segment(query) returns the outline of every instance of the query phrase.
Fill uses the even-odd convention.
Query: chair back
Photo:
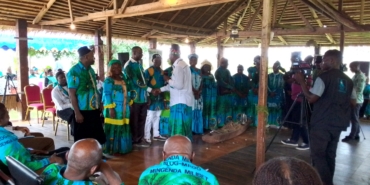
[[[10,156],[7,156],[6,159],[8,167],[10,171],[12,177],[16,185],[39,185],[43,184],[43,178],[42,178],[33,171],[17,160]]]
[[[53,108],[55,105],[52,100],[52,90],[54,89],[50,88],[46,88],[42,90],[42,95],[44,107],[44,109],[51,108]]]
[[[24,91],[26,99],[27,105],[29,105],[33,103],[42,103],[42,101],[40,95],[40,90],[39,86],[33,85],[28,85],[24,87]]]

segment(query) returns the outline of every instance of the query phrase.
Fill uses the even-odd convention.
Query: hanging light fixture
[[[73,30],[77,29],[76,28],[75,24],[73,23],[70,24],[70,29]]]
[[[232,25],[230,37],[233,38],[238,38],[239,37],[238,28],[235,24],[233,27]]]
[[[187,37],[185,40],[185,43],[189,43],[189,39]]]

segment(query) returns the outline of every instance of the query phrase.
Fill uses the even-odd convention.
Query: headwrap
[[[281,65],[279,61],[276,61],[274,64],[274,65],[277,64],[278,64],[280,68]]]
[[[161,57],[161,55],[157,54],[153,54],[152,58],[152,62],[157,58]]]
[[[93,50],[91,50],[86,46],[82,46],[84,47],[81,47],[78,49],[79,57],[82,57],[86,55],[92,51]]]
[[[201,63],[201,67],[202,69],[204,65],[210,65],[211,67],[211,71],[213,68],[213,67],[211,63],[212,62],[207,61],[209,60],[205,60]]]
[[[171,48],[170,51],[170,55],[175,55],[180,56],[180,50],[178,49]]]
[[[261,58],[258,54],[255,58],[254,56],[254,63],[260,62]]]
[[[198,55],[196,54],[190,54],[188,57],[189,61],[191,58],[195,58],[198,59]]]
[[[120,64],[121,66],[121,61],[119,60],[112,60],[108,63],[108,67],[110,67],[114,64]]]

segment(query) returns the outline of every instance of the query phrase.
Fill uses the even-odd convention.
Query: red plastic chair
[[[52,101],[52,88],[46,88],[42,90],[43,105],[44,109],[42,116],[43,117],[45,117],[47,112],[48,114],[50,113],[52,114],[53,122],[53,132],[55,129],[55,124],[56,110],[55,105]],[[45,119],[43,119],[42,127],[43,125],[44,127],[44,123]]]
[[[39,124],[39,116],[38,111],[44,112],[44,106],[41,99],[40,94],[40,89],[38,86],[32,85],[28,85],[24,87],[24,89],[26,100],[27,108],[26,113],[26,117],[24,118],[28,118],[29,112],[32,110],[36,110],[37,112],[37,121]]]

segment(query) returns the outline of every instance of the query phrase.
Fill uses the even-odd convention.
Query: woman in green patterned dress
[[[202,78],[203,88],[202,94],[203,100],[203,129],[208,130],[213,130],[217,129],[216,105],[217,97],[217,85],[215,81],[215,77],[211,74],[212,65],[209,61],[205,60],[201,65]]]
[[[160,118],[159,129],[160,135],[163,136],[169,136],[169,126],[170,108],[170,92],[166,91],[167,92],[163,92],[164,96],[164,110],[162,110]],[[165,75],[170,76],[172,75],[172,70],[173,70],[172,66],[163,71]]]
[[[282,111],[282,107],[284,95],[284,86],[285,82],[283,77],[284,75],[283,74],[279,72],[280,67],[280,63],[279,62],[275,62],[273,66],[273,73],[268,74],[268,112],[269,112],[267,124],[271,126],[279,126],[279,119],[281,119]]]
[[[132,139],[129,122],[130,112],[130,108],[129,91],[126,84],[125,80],[123,79],[121,62],[118,60],[111,60],[108,65],[108,76],[105,80],[103,86],[103,98],[105,123],[104,127],[106,136],[106,142],[103,149],[104,153],[111,154],[123,154],[131,152],[132,148]]]

